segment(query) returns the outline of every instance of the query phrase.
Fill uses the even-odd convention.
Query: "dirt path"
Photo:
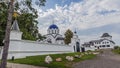
[[[88,60],[74,64],[73,67],[74,68],[120,68],[120,55],[117,55],[111,52],[111,50],[104,50],[102,54],[99,54],[96,58],[92,60]]]
[[[41,67],[29,65],[21,64],[9,63],[7,63],[7,67],[10,68],[47,68],[45,67]]]

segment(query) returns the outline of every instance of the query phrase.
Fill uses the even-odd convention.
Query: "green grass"
[[[117,54],[120,54],[120,47],[118,46],[114,47],[114,49],[112,51]]]
[[[116,49],[114,49],[113,52],[117,54],[120,54],[120,50]]]
[[[51,54],[50,56],[52,57],[53,61],[52,63],[48,64],[47,65],[44,61],[46,55],[34,56],[32,56],[20,59],[16,59],[13,61],[9,60],[9,62],[15,63],[26,64],[30,65],[41,66],[51,68],[71,68],[73,63],[79,62],[85,60],[92,59],[96,56],[92,54],[88,55],[86,55],[80,58],[75,58],[73,62],[72,60],[71,62],[66,60],[65,57],[68,56],[80,55],[82,53],[78,52],[80,53],[73,53],[59,54]],[[62,58],[62,61],[60,62],[56,62],[55,59],[58,58],[60,58],[58,57]]]

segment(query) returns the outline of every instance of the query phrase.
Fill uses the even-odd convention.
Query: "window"
[[[110,47],[110,45],[107,45],[107,47]]]
[[[102,45],[102,47],[105,47],[105,45]]]
[[[53,31],[52,29],[52,33],[53,35]]]
[[[56,34],[56,29],[55,32]]]

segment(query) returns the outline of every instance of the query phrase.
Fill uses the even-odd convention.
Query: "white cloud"
[[[87,29],[91,28],[100,27],[106,25],[115,23],[119,23],[120,21],[119,22],[120,16],[120,4],[119,6],[120,0],[84,0],[84,1],[77,3],[71,3],[70,7],[69,5],[68,7],[67,5],[63,7],[56,5],[56,8],[54,9],[49,9],[45,12],[40,12],[38,21],[39,19],[40,24],[42,24],[42,26],[46,26],[46,23],[50,23],[48,24],[47,25],[47,26],[51,24],[53,19],[56,20],[57,20],[56,23],[60,27],[65,27],[65,29],[70,28],[74,29],[77,28],[80,30],[81,29]],[[113,11],[114,9],[114,12],[109,13],[109,11]],[[101,13],[103,12],[104,14]]]
[[[83,0],[83,1],[76,3],[72,2],[70,6],[66,5],[63,7],[56,5],[55,4],[55,9],[48,9],[45,11],[39,10],[41,11],[43,11],[39,13],[39,19],[38,17],[39,25],[40,33],[45,34],[46,34],[47,30],[47,28],[48,28],[51,23],[52,25],[52,21],[55,20],[55,24],[57,24],[60,29],[62,34],[66,31],[65,30],[69,28],[70,29],[75,30],[75,29],[79,30],[83,30],[92,28],[101,27],[107,25],[118,23],[120,23],[120,0]]]
[[[92,40],[96,40],[100,38],[99,37],[98,35],[91,35],[85,36],[87,35],[82,35],[78,37],[81,39],[80,41],[82,45],[84,42],[88,42]]]
[[[119,45],[120,47],[120,40],[119,42],[120,38],[120,34],[118,33],[111,33],[112,36],[114,41],[115,41],[116,45]]]

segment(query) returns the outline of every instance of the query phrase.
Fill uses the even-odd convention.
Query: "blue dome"
[[[58,29],[57,25],[53,24],[49,26],[49,29]]]

